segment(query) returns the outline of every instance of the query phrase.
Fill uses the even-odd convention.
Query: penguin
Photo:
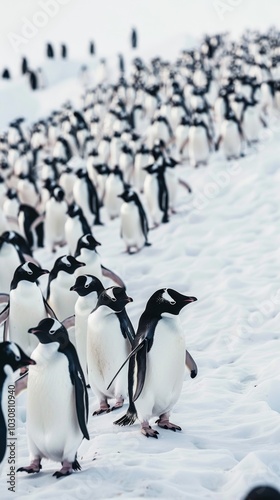
[[[22,264],[26,261],[34,261],[32,262],[38,265],[35,261],[33,257],[33,254],[31,249],[24,237],[20,234],[14,231],[5,231],[1,236],[3,239],[9,243],[13,244],[17,251],[20,260]]]
[[[226,112],[225,118],[221,126],[221,132],[215,147],[216,150],[218,150],[221,143],[227,160],[236,159],[240,157],[242,152],[242,146],[243,134],[241,126],[239,121],[232,110],[229,107]]]
[[[0,236],[0,267],[1,271],[0,276],[0,293],[9,293],[10,289],[10,285],[16,268],[21,264],[25,262],[23,255],[19,256],[19,253],[15,245],[5,236],[10,233],[7,231]]]
[[[173,289],[165,288],[156,291],[147,302],[146,307],[140,318],[131,353],[116,374],[117,378],[123,367],[129,359],[128,377],[129,407],[125,416],[114,422],[118,425],[132,425],[138,417],[141,424],[141,432],[147,437],[158,438],[158,432],[150,427],[149,422],[150,418],[158,416],[157,422],[159,427],[175,431],[182,429],[169,421],[170,412],[180,396],[184,379],[185,365],[189,367],[191,378],[197,377],[197,365],[185,347],[184,334],[178,320],[171,316],[177,316],[186,305],[197,300],[196,298],[183,295]]]
[[[141,202],[136,192],[129,189],[127,189],[119,197],[124,200],[120,210],[121,224],[121,236],[125,243],[127,252],[130,254],[133,248],[139,251],[145,246],[149,246],[151,245],[148,241],[148,234],[149,230],[147,217]]]
[[[246,141],[249,146],[252,144],[257,143],[259,140],[261,129],[261,121],[260,112],[259,108],[258,103],[255,99],[250,100],[252,101],[245,100],[244,106],[241,117],[242,129],[243,134]]]
[[[89,383],[99,402],[99,409],[95,410],[93,415],[98,415],[122,407],[127,393],[127,372],[125,371],[116,378],[109,391],[106,388],[108,384],[120,363],[129,355],[131,343],[134,338],[134,330],[126,312],[124,307],[133,300],[126,295],[125,289],[119,287],[112,287],[102,292],[98,300],[96,307],[88,317],[87,330],[87,359]],[[108,400],[114,397],[116,401],[113,407],[109,407]]]
[[[49,199],[45,205],[45,216],[44,225],[45,243],[50,247],[52,252],[55,252],[57,246],[62,246],[66,244],[65,239],[65,225],[67,218],[67,214],[68,206],[65,200],[65,195],[63,190],[59,187],[55,187],[52,192]]]
[[[138,37],[137,32],[135,28],[132,28],[131,35],[131,45],[132,49],[136,49],[138,45]]]
[[[70,254],[74,255],[77,245],[77,243],[80,237],[86,234],[91,234],[91,229],[85,217],[81,208],[77,204],[73,203],[73,204],[69,206],[67,214],[68,216],[65,225],[65,237],[68,247]]]
[[[0,316],[0,324],[5,323],[4,328],[4,341],[8,330],[10,340],[18,343],[29,356],[36,346],[36,339],[30,338],[27,332],[35,320],[38,322],[48,315],[55,317],[54,313],[44,298],[36,281],[43,275],[48,273],[48,270],[42,269],[29,261],[17,267],[14,273],[10,288],[10,295],[8,304],[2,312]]]
[[[40,194],[37,186],[32,176],[27,174],[21,173],[18,178],[17,187],[17,192],[19,200],[21,204],[28,204],[34,207],[38,206],[40,201]]]
[[[3,79],[7,79],[10,80],[11,78],[11,76],[10,71],[6,68],[5,68],[2,73],[2,77]]]
[[[95,55],[95,45],[93,41],[90,41],[89,46],[89,51],[90,55],[93,55],[91,56]]]
[[[21,72],[23,75],[27,73],[28,68],[28,64],[27,59],[26,57],[22,57],[21,66]]]
[[[80,262],[72,256],[63,255],[56,260],[49,274],[46,296],[46,300],[56,315],[56,316],[61,322],[74,314],[74,310],[76,299],[75,295],[70,293],[70,288],[75,280],[74,274],[76,270],[85,266],[84,262]]]
[[[190,161],[193,167],[197,167],[201,164],[207,165],[211,146],[211,138],[208,127],[202,119],[195,116],[189,130],[189,151]]]
[[[191,122],[189,118],[187,116],[183,116],[180,122],[175,131],[175,140],[177,149],[179,153],[182,158],[187,159],[189,158],[188,144],[189,136],[189,131]]]
[[[146,199],[150,215],[155,227],[157,227],[161,222],[165,223],[169,222],[168,210],[169,208],[169,196],[164,171],[165,173],[165,168],[160,162],[156,162],[156,163],[144,168],[147,172],[147,174],[144,183],[144,195]]]
[[[22,233],[25,237],[28,243],[31,248],[44,248],[44,225],[39,214],[36,209],[29,205],[25,204],[21,204],[19,207],[18,216],[18,224],[20,229]]]
[[[75,202],[79,205],[83,212],[90,226],[93,224],[97,225],[101,225],[100,214],[100,205],[98,197],[96,190],[87,173],[85,169],[79,168],[76,173],[77,178],[74,184],[73,189],[73,195]]]
[[[89,315],[95,308],[100,294],[105,290],[103,285],[99,279],[92,275],[88,274],[83,274],[85,275],[78,276],[73,286],[71,286],[70,291],[74,291],[79,295],[75,305],[75,340],[77,352],[79,360],[88,386],[87,359],[86,351],[87,347],[87,323]]]
[[[74,200],[73,195],[73,189],[74,183],[76,179],[76,176],[71,167],[67,166],[68,167],[64,167],[59,176],[58,183],[59,185],[63,190],[65,194],[65,199],[68,205],[72,204]]]
[[[3,230],[7,230],[9,229],[17,231],[19,227],[18,222],[18,216],[19,206],[20,206],[16,190],[12,189],[8,189],[3,203],[3,212],[6,218],[8,223],[8,227]]]
[[[0,342],[0,475],[5,462],[6,449],[7,445],[8,425],[8,404],[10,387],[14,387],[14,380],[13,373],[19,369],[30,366],[35,364],[35,361],[26,355],[19,345],[12,342]]]
[[[124,144],[121,149],[121,153],[119,157],[119,166],[123,173],[124,181],[129,184],[132,180],[133,170],[134,157],[132,149],[128,146],[129,145]]]
[[[29,375],[27,395],[27,430],[31,462],[29,466],[19,468],[16,472],[39,473],[42,467],[41,463],[42,457],[62,463],[62,469],[52,475],[57,478],[64,477],[81,468],[77,460],[77,451],[83,439],[90,439],[87,428],[88,412],[88,396],[83,372],[81,368],[75,348],[70,341],[66,328],[58,321],[54,319],[49,318],[41,320],[37,326],[29,329],[29,335],[35,337],[40,342],[32,355],[36,365],[29,368]]]
[[[30,69],[27,69],[26,74],[27,76],[28,74],[28,79],[31,90],[35,91],[36,89],[37,91],[39,87],[38,76],[36,72]]]
[[[111,171],[107,164],[98,164],[94,167],[97,173],[97,190],[100,203],[103,203],[103,200],[105,192],[106,181]]]
[[[145,144],[142,144],[141,146],[136,152],[134,159],[134,183],[136,188],[141,192],[143,192],[145,178],[146,176],[146,172],[143,167],[147,167],[149,164],[150,151]]]
[[[67,48],[65,44],[61,44],[61,56],[64,60],[65,59],[67,58]]]
[[[53,59],[54,57],[54,51],[53,47],[51,43],[47,43],[46,50],[47,59],[48,58]]]
[[[109,175],[106,180],[105,189],[104,199],[103,200],[104,206],[111,220],[112,220],[119,216],[122,203],[122,201],[119,196],[124,192],[125,187],[123,178],[123,174],[119,167],[120,166],[116,166]]]
[[[119,286],[125,288],[125,284],[119,276],[112,271],[101,264],[101,260],[99,255],[96,249],[97,246],[101,245],[93,236],[92,234],[84,234],[78,241],[76,250],[74,256],[86,265],[83,269],[77,269],[75,273],[77,277],[82,274],[92,274],[102,282],[103,276],[108,278],[115,282]]]

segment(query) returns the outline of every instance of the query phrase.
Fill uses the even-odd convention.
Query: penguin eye
[[[49,332],[52,336],[55,332],[55,330],[50,330]]]
[[[112,297],[111,299],[114,303],[117,299],[115,297]]]
[[[176,301],[170,301],[171,306],[172,305],[175,305],[176,303]]]
[[[89,287],[89,283],[86,283],[85,286],[85,288],[88,288]]]
[[[33,273],[34,272],[30,270],[28,271],[27,272],[28,275],[32,275]]]
[[[15,360],[18,361],[22,358],[21,357],[17,355],[15,355]]]

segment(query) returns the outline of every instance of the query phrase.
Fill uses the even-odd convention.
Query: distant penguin
[[[84,377],[75,348],[69,340],[66,328],[56,320],[48,318],[43,320],[35,327],[29,329],[29,335],[35,337],[40,343],[33,353],[33,357],[36,365],[29,368],[29,375],[27,397],[27,432],[31,462],[29,466],[19,468],[17,472],[40,473],[42,457],[62,463],[62,469],[52,474],[57,478],[64,477],[81,468],[77,460],[77,451],[83,438],[90,439],[87,428],[88,412],[88,396]]]
[[[241,125],[244,138],[249,146],[259,141],[261,129],[262,126],[259,106],[257,101],[253,99],[254,100],[248,101],[246,99],[242,113],[241,120]]]
[[[14,372],[21,368],[36,364],[34,363],[36,362],[29,358],[18,345],[12,342],[1,342],[0,345],[0,476],[3,467],[5,464],[5,459],[7,443],[8,431],[7,433],[8,425],[8,405],[9,397],[8,390],[11,390],[11,387],[14,387]]]
[[[239,121],[232,110],[228,109],[226,113],[225,118],[221,125],[220,136],[217,141],[215,149],[218,150],[221,145],[225,155],[228,160],[235,159],[239,158],[241,154],[242,150],[242,146],[243,134],[241,126]]]
[[[131,148],[125,144],[124,145],[121,150],[121,153],[119,159],[119,166],[123,173],[124,180],[127,184],[132,182],[133,170],[134,157],[133,152]]]
[[[169,209],[169,197],[167,185],[165,177],[165,167],[159,162],[145,167],[147,174],[144,183],[144,193],[151,218],[156,228],[161,222],[166,223],[169,221],[168,211]]]
[[[138,39],[137,32],[135,28],[133,28],[131,32],[131,45],[132,49],[136,49],[138,44]]]
[[[19,176],[17,184],[17,191],[19,200],[21,204],[28,204],[34,207],[38,206],[40,201],[40,197],[39,190],[34,180],[33,176],[27,174],[21,173]]]
[[[73,194],[75,202],[81,207],[89,225],[96,224],[101,225],[100,216],[100,205],[96,189],[90,179],[85,169],[79,168],[76,173],[77,178],[74,184],[73,189]]]
[[[185,348],[184,333],[178,319],[171,316],[177,316],[186,305],[197,300],[196,298],[183,295],[172,289],[167,288],[156,291],[148,300],[145,310],[140,318],[136,335],[129,358],[128,380],[129,392],[129,407],[126,415],[113,423],[120,425],[132,425],[138,417],[141,424],[141,432],[147,437],[157,438],[158,432],[150,427],[149,420],[153,417],[160,417],[157,421],[159,427],[174,431],[182,429],[169,421],[170,413],[179,398],[183,385],[185,370],[185,365],[189,368],[192,379],[197,375],[197,367],[192,357]],[[122,373],[119,369],[117,377]]]
[[[65,225],[65,237],[68,247],[70,254],[74,255],[77,245],[77,243],[80,237],[86,234],[91,233],[91,229],[85,217],[81,208],[77,204],[73,203],[73,204],[69,206],[67,214],[68,216]]]
[[[19,227],[18,222],[18,213],[20,204],[18,199],[17,192],[13,189],[9,189],[6,193],[5,199],[3,205],[3,212],[7,220],[9,225],[9,229],[13,230],[18,231]]]
[[[195,117],[190,127],[189,134],[189,151],[190,161],[192,166],[197,167],[202,164],[205,166],[208,162],[211,146],[211,138],[210,133],[208,127],[204,121],[198,117]]]
[[[122,203],[122,201],[119,196],[123,193],[125,188],[123,178],[123,174],[119,167],[115,165],[115,168],[111,172],[106,180],[105,189],[104,201],[104,205],[110,219],[113,219],[119,216]]]
[[[29,84],[31,89],[35,91],[36,90],[40,87],[39,86],[38,77],[35,71],[28,69],[27,68],[26,74],[28,75],[29,79]]]
[[[128,253],[132,253],[132,249],[139,251],[145,246],[150,246],[148,239],[148,234],[149,230],[147,217],[141,202],[136,192],[129,189],[119,196],[124,200],[120,210],[121,222],[121,236],[125,243],[126,247]]]
[[[29,205],[25,204],[21,204],[19,207],[18,218],[18,223],[20,230],[25,237],[31,249],[44,247],[44,225],[39,214],[36,209]]]
[[[23,75],[27,73],[28,68],[28,64],[27,59],[26,57],[22,57],[21,66],[21,72]]]
[[[76,276],[84,274],[89,274],[93,275],[97,278],[102,282],[103,278],[102,275],[101,260],[100,255],[96,252],[96,247],[101,244],[90,234],[85,234],[78,240],[77,245],[74,256],[80,261],[84,263],[85,267],[76,270]]]
[[[96,178],[97,183],[96,188],[97,188],[98,196],[99,199],[101,204],[103,204],[103,202],[105,191],[106,181],[111,171],[107,164],[99,164],[94,167],[97,173],[97,180]]]
[[[134,159],[134,180],[136,188],[141,192],[143,192],[145,178],[146,176],[146,172],[143,167],[147,167],[149,164],[150,150],[143,144],[136,152]]]
[[[74,314],[74,309],[76,301],[76,296],[70,293],[70,288],[75,281],[75,272],[78,268],[82,268],[86,265],[72,256],[68,256],[64,255],[56,260],[49,274],[46,298],[48,303],[55,313],[57,317],[61,322]]]
[[[118,367],[128,355],[130,351],[130,346],[134,338],[134,330],[125,310],[125,306],[133,300],[125,294],[125,289],[118,287],[113,287],[104,291],[99,297],[96,308],[88,317],[87,330],[87,356],[88,374],[89,382],[99,402],[99,408],[92,415],[98,415],[109,410],[113,410],[121,407],[127,394],[127,370],[119,375],[111,386],[110,390],[107,390],[108,380],[111,380]],[[113,398],[117,401],[111,409],[107,400]]]
[[[11,79],[11,77],[10,72],[7,68],[3,70],[2,74],[2,78],[5,79]]]
[[[0,237],[0,267],[1,271],[0,276],[0,293],[9,293],[10,289],[10,285],[15,271],[18,266],[24,262],[24,257],[20,258],[19,253],[15,246],[7,237],[8,232],[4,232]]]
[[[77,292],[78,296],[75,306],[75,339],[77,352],[79,359],[87,383],[88,385],[87,360],[87,323],[89,315],[95,308],[100,294],[104,291],[104,287],[99,279],[92,275],[84,274],[85,275],[78,276],[73,286],[69,290]]]
[[[47,58],[51,58],[50,59],[54,58],[54,51],[53,47],[51,43],[47,43],[46,50],[46,52]]]
[[[44,233],[45,237],[45,245],[49,246],[52,252],[55,252],[57,246],[61,246],[65,245],[65,225],[67,218],[67,213],[68,207],[67,203],[64,198],[64,191],[59,187],[55,187],[48,200],[45,205]]]
[[[73,189],[74,183],[76,179],[76,176],[71,167],[67,166],[68,167],[64,167],[59,176],[58,183],[64,191],[65,195],[65,199],[69,205],[74,202],[73,193]]]
[[[65,59],[67,58],[67,48],[65,44],[61,44],[61,56],[64,60]]]
[[[30,356],[37,344],[35,339],[30,337],[27,333],[34,321],[39,321],[48,315],[55,315],[45,300],[37,283],[38,279],[49,271],[40,268],[31,262],[27,262],[18,267],[15,271],[10,287],[10,294],[9,303],[0,315],[0,324],[5,323],[4,328],[4,337],[9,330],[9,336],[10,340],[19,343],[26,353]]]
[[[89,51],[90,55],[95,55],[95,45],[93,41],[91,41],[89,45]]]

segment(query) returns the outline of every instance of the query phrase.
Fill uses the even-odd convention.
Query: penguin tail
[[[74,471],[79,470],[81,470],[81,467],[78,461],[77,460],[76,458],[75,460],[72,464],[72,468]]]
[[[133,425],[137,418],[137,415],[136,410],[134,405],[133,403],[133,408],[129,408],[124,416],[117,420],[113,422],[115,425],[124,426]]]

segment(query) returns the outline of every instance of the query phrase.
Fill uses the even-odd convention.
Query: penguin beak
[[[36,365],[36,362],[32,359],[30,358],[26,355],[22,356],[21,355],[20,366],[23,367],[30,365]]]
[[[131,297],[127,297],[126,299],[127,303],[132,302],[133,302],[133,299]]]
[[[41,333],[41,331],[39,329],[35,328],[30,328],[28,331],[28,333],[38,335],[36,334]]]
[[[77,261],[77,268],[83,267],[87,264],[81,262]]]
[[[39,277],[40,276],[45,274],[49,274],[49,270],[43,269],[42,269],[38,270]]]
[[[189,303],[194,302],[198,300],[196,297],[185,297],[187,298],[183,301],[186,303]]]
[[[68,290],[73,291],[77,291],[78,287],[75,285],[71,286],[72,287]]]

